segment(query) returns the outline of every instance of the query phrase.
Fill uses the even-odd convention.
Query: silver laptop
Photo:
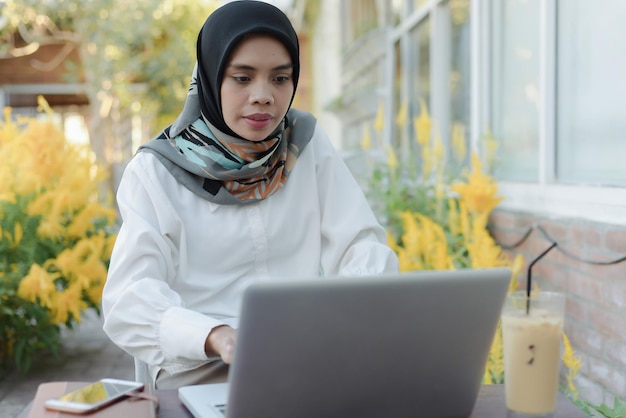
[[[485,270],[424,271],[356,278],[330,278],[284,283],[260,283],[249,286],[244,295],[234,362],[230,370],[228,383],[187,386],[179,389],[179,398],[196,418],[226,418],[439,417],[466,417],[470,415],[478,394],[487,358],[511,276],[509,268],[494,268]]]

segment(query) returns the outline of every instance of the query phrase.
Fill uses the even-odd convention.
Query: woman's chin
[[[241,137],[249,141],[256,142],[262,141],[268,137],[276,128],[278,126],[271,126],[261,129],[247,127],[236,130],[232,130],[236,133]]]

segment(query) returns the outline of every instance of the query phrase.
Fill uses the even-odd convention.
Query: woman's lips
[[[262,129],[268,126],[271,122],[273,118],[271,114],[264,114],[257,113],[244,116],[245,121],[252,127],[256,129]]]

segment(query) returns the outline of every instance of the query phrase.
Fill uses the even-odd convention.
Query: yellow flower
[[[398,113],[396,119],[396,123],[399,127],[403,127],[407,124],[408,116],[408,102],[404,101],[398,111]]]
[[[509,265],[509,260],[503,255],[501,247],[497,246],[492,237],[483,225],[475,223],[472,227],[471,235],[466,238],[466,244],[471,260],[471,268],[485,268]]]
[[[108,241],[103,232],[101,232],[90,237],[81,239],[73,248],[69,248],[60,253],[54,260],[50,260],[51,266],[59,271],[71,284],[75,284],[85,291],[91,303],[96,304],[100,302],[101,296],[101,289],[106,279],[107,270],[102,258],[109,258],[106,254],[108,250]]]
[[[399,267],[400,271],[422,270],[423,267],[418,260],[410,256],[407,251],[401,248],[398,253]]]
[[[81,322],[81,311],[88,307],[86,303],[82,299],[82,289],[80,285],[76,283],[72,283],[67,289],[59,292],[55,292],[52,296],[51,308],[51,319],[53,323],[60,324],[66,323],[71,318],[77,322]]]
[[[16,203],[16,196],[14,192],[10,191],[6,190],[8,191],[0,191],[0,202]],[[2,183],[6,184],[6,182],[2,181],[4,180],[0,172],[0,183]],[[2,213],[2,209],[0,206],[0,216],[2,216],[3,212]]]
[[[10,142],[14,140],[19,136],[19,127],[13,122],[12,112],[12,108],[6,106],[3,110],[4,119],[0,121],[0,149]]]
[[[448,198],[448,216],[447,221],[448,225],[451,235],[455,236],[459,234],[460,230],[459,209],[456,200],[452,198]]]
[[[60,274],[50,273],[41,266],[37,264],[33,264],[30,268],[29,272],[20,282],[17,292],[18,296],[25,300],[38,303],[45,307],[51,307],[51,301],[56,291],[54,280],[58,278]]]
[[[438,170],[436,178],[435,189],[435,199],[439,202],[443,201],[445,197],[445,187],[443,183],[443,172],[442,170]],[[441,218],[440,217],[438,212],[437,215],[437,219]]]
[[[525,263],[521,254],[512,259],[495,241],[488,230],[489,215],[502,200],[498,193],[497,182],[483,171],[483,161],[488,169],[494,157],[497,143],[489,132],[485,141],[486,157],[482,162],[476,153],[471,153],[471,168],[456,185],[447,183],[445,174],[447,153],[439,131],[433,132],[432,121],[424,100],[419,98],[420,114],[413,120],[419,154],[414,154],[411,150],[398,161],[392,148],[387,148],[390,159],[387,164],[394,169],[389,171],[386,181],[375,178],[372,187],[381,189],[374,196],[389,196],[390,202],[384,202],[382,215],[391,221],[389,230],[398,236],[387,233],[389,245],[397,254],[401,271],[416,270],[470,268],[477,269],[507,266],[512,271],[509,290],[517,289],[518,283],[517,276],[523,271]],[[483,382],[487,384],[504,382],[504,371],[501,328],[499,324],[486,364]],[[452,125],[450,154],[458,163],[463,163],[468,155],[465,127],[462,123],[457,122]],[[580,366],[569,347],[563,358],[574,374]],[[406,122],[406,103],[402,103],[395,122],[402,127]],[[399,173],[406,177],[400,181],[395,181]],[[383,113],[380,106],[378,116]]]
[[[107,235],[105,242],[105,247],[104,245],[102,256],[103,254],[104,259],[110,259],[116,239],[117,239],[117,234],[112,234],[108,236]]]
[[[364,127],[363,136],[361,142],[361,146],[364,150],[368,150],[371,149],[371,140],[370,129],[369,125],[366,124]]]
[[[46,214],[48,212],[54,198],[54,191],[47,191],[49,192],[44,192],[35,197],[32,201],[29,202],[26,208],[26,213],[31,216],[42,215]]]
[[[454,269],[454,265],[447,252],[448,244],[443,228],[435,222],[419,213],[415,214],[408,211],[400,213],[402,219],[403,227],[403,233],[401,237],[402,247],[394,246],[397,250],[400,263],[400,270],[404,271],[413,270],[424,270],[435,269],[439,270],[448,269]]]
[[[90,202],[74,215],[67,228],[67,235],[71,238],[77,238],[85,236],[93,227],[93,220],[100,218],[107,218],[111,223],[116,218],[116,212],[110,208],[105,208],[96,202]]]
[[[451,269],[453,266],[448,256],[447,251],[448,245],[446,237],[442,227],[428,217],[420,214],[416,214],[418,220],[421,227],[421,234],[420,232],[421,243],[420,247],[422,252],[421,257],[424,263],[429,269],[440,270],[444,270]]]
[[[379,103],[375,120],[374,127],[375,130],[380,133],[383,131],[384,127],[384,107],[382,103]]]
[[[0,281],[6,288],[0,302],[24,307],[16,314],[3,318],[3,331],[5,338],[0,338],[0,369],[8,362],[15,361],[18,367],[27,367],[32,357],[42,347],[58,349],[59,343],[54,334],[62,323],[70,327],[73,322],[80,321],[82,311],[88,308],[98,308],[115,237],[108,228],[114,225],[117,215],[111,195],[101,196],[101,182],[107,178],[107,171],[97,165],[93,152],[87,147],[78,147],[68,143],[60,126],[56,125],[52,117],[42,118],[12,116],[10,108],[5,108],[4,120],[0,120],[0,244],[4,267],[0,275]],[[28,344],[21,359],[14,351],[16,341]],[[39,100],[39,108],[52,116],[52,110],[41,96]],[[35,313],[37,321],[32,320]]]
[[[54,239],[62,236],[64,231],[63,225],[61,223],[59,219],[52,219],[49,217],[42,220],[40,224],[37,229],[38,235],[42,237]]]
[[[72,211],[68,204],[70,200],[70,192],[59,192],[58,190],[54,192],[50,191],[44,200],[46,204],[39,208],[40,210],[44,209],[43,213],[40,213],[42,216],[41,222],[38,228],[38,234],[44,237],[55,239],[63,236],[65,232],[65,224],[66,220]]]
[[[563,340],[564,350],[562,358],[564,363],[568,369],[566,376],[569,391],[576,397],[577,395],[577,390],[575,386],[573,381],[581,366],[581,362],[580,358],[576,356],[568,337],[564,332],[562,335]]]
[[[22,239],[23,235],[23,228],[21,222],[16,222],[14,225],[14,229],[13,234],[5,230],[0,226],[0,239],[4,238],[8,241],[9,247],[14,249],[18,247]]]
[[[441,135],[437,132],[434,143],[432,151],[432,155],[430,156],[433,169],[439,174],[437,175],[442,175],[445,165],[445,149],[441,139]]]
[[[498,142],[491,132],[488,128],[484,138],[486,151],[485,160],[489,165],[493,164],[495,156],[498,146]]]
[[[431,148],[429,144],[424,144],[422,148],[422,175],[425,180],[429,177],[432,170],[433,169]]]
[[[390,169],[394,170],[397,168],[398,164],[398,160],[396,156],[395,152],[391,146],[387,144],[387,152],[388,156],[387,163]]]
[[[403,248],[411,255],[416,255],[421,253],[421,247],[420,232],[416,218],[410,211],[405,211],[401,214],[403,229],[404,232],[401,238]]]
[[[475,214],[489,214],[499,203],[503,198],[496,196],[498,188],[496,182],[490,177],[483,174],[481,170],[481,164],[477,155],[473,152],[472,157],[472,172],[467,177],[467,183],[462,183],[451,186],[451,190],[457,192],[460,196],[461,201],[465,204],[469,211]]]
[[[51,115],[54,113],[52,109],[49,105],[48,103],[42,95],[38,95],[37,97],[38,111],[43,112],[44,112],[49,115]]]
[[[23,230],[22,225],[19,221],[15,223],[14,234],[14,239],[12,243],[14,247],[17,247],[20,243],[22,239],[23,235]]]
[[[106,281],[105,279],[96,280],[91,282],[89,287],[86,289],[86,293],[89,300],[96,305],[100,303],[102,298],[102,293],[104,285]]]
[[[419,145],[424,146],[430,142],[431,127],[432,123],[429,114],[428,109],[423,99],[419,98],[418,100],[420,105],[420,116],[414,119],[414,127],[416,134],[416,139]]]
[[[451,146],[453,155],[457,161],[462,161],[465,157],[467,152],[466,148],[465,131],[465,127],[463,123],[459,122],[454,122],[452,129],[452,141]]]
[[[439,132],[438,131],[435,137],[433,152],[433,155],[432,155],[436,162],[442,161],[444,157],[445,151],[444,147],[442,143],[441,136]]]
[[[395,251],[399,250],[401,248],[400,247],[397,243],[395,238],[391,233],[390,231],[386,230],[387,243],[390,248]]]
[[[521,254],[517,254],[511,263],[510,267],[512,272],[512,275],[509,287],[509,292],[513,291],[517,289],[519,283],[517,279],[518,275],[523,271],[524,265],[524,258]]]
[[[470,234],[470,225],[471,223],[469,213],[466,206],[464,202],[458,201],[460,214],[459,219],[460,231],[463,236],[468,237]]]

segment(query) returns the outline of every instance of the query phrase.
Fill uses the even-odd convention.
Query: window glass
[[[428,3],[429,0],[412,0],[412,2],[410,3],[413,9],[413,10],[417,10],[422,6],[427,3]]]
[[[346,37],[348,44],[369,31],[378,27],[378,13],[375,0],[350,0],[348,4],[349,21],[349,32]]]
[[[492,55],[491,60],[492,89],[491,106],[491,130],[500,143],[496,156],[495,174],[497,178],[507,180],[538,181],[539,93],[539,39],[540,1],[504,0],[493,2],[491,46]]]
[[[403,91],[405,77],[404,76],[403,57],[401,53],[401,46],[400,42],[396,42],[394,47],[395,73],[393,80],[394,100],[393,128],[392,145],[397,149],[404,149],[408,141],[408,135],[406,127],[406,124],[398,125],[399,114],[404,111],[403,106],[405,98]]]
[[[626,50],[623,46],[623,41],[626,37],[626,27],[623,20],[626,15],[626,1],[614,1],[607,7],[606,3],[595,0],[567,0],[558,2],[557,69],[557,181],[565,183],[615,185],[626,186],[626,165],[623,160],[626,153],[626,81]]]
[[[470,6],[470,0],[453,0],[449,2],[451,21],[451,31],[450,60],[451,64],[450,75],[450,109],[452,125],[443,139],[449,138],[455,140],[451,137],[459,135],[458,139],[463,141],[465,150],[469,149],[470,115]]]
[[[411,89],[412,93],[410,97],[411,101],[410,105],[412,118],[419,116],[421,112],[420,105],[420,98],[426,106],[429,106],[430,100],[430,19],[426,18],[411,31],[410,37],[412,68],[414,72],[411,78]]]

